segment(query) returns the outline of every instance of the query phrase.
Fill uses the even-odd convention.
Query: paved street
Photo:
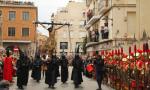
[[[57,88],[54,90],[96,90],[97,88],[97,83],[93,80],[89,79],[85,77],[83,77],[84,82],[81,84],[80,88],[76,89],[76,87],[75,89],[73,83],[70,79],[70,76],[69,78],[69,82],[68,80],[67,84],[63,84],[60,82],[60,78],[58,78],[58,83],[56,83],[55,87]],[[49,86],[44,83],[44,78],[41,78],[43,79],[39,82],[41,83],[38,83],[31,78],[29,80],[28,86],[23,88],[26,88],[23,90],[53,90],[47,87]],[[17,88],[16,84],[15,82],[12,86],[11,84],[10,90],[20,90],[18,89]],[[107,87],[104,85],[102,87],[103,90],[113,90],[111,88]],[[69,71],[70,74],[68,75],[71,75],[72,68],[70,66]],[[16,83],[16,80],[15,81]]]

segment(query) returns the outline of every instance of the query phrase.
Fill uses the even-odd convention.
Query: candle
[[[123,48],[121,48],[121,54],[123,54]]]
[[[131,52],[131,47],[129,47],[129,55]]]
[[[114,50],[112,50],[112,55],[114,55]]]
[[[117,50],[115,50],[115,55],[117,55]]]
[[[118,49],[118,55],[120,55],[120,49]]]
[[[147,42],[145,45],[146,49],[145,47],[146,51],[147,53],[149,49],[149,46]]]
[[[135,44],[134,47],[134,51],[136,54],[137,49]]]
[[[145,44],[146,43],[143,43],[143,52],[147,51],[146,50],[145,47],[146,49]]]

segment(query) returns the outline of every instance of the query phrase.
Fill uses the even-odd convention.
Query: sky
[[[19,0],[22,1],[29,1],[34,2],[35,6],[39,7],[38,8],[38,20],[42,22],[50,22],[50,20],[51,14],[56,12],[58,8],[65,7],[67,5],[68,1],[71,1],[69,0]],[[44,29],[39,25],[37,29],[38,29],[38,32],[40,32],[45,35],[48,36],[48,31]],[[80,0],[75,0],[78,1]]]

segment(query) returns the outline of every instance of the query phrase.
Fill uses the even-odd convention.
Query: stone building
[[[37,21],[37,7],[33,4],[35,3],[29,2],[16,1],[4,0],[0,0],[0,9],[1,25],[0,29],[1,35],[1,45],[6,48],[6,47],[11,46],[15,46],[20,47],[23,51],[28,52],[30,52],[30,55],[33,55],[35,53],[36,41],[36,25],[32,23],[34,22],[32,21]]]
[[[74,54],[76,46],[79,45],[80,45],[80,51],[82,54],[82,49],[83,39],[84,39],[86,35],[86,31],[84,27],[85,23],[85,11],[86,9],[85,2],[79,2],[73,1],[69,1],[66,7],[65,7],[58,9],[57,13],[56,13],[54,18],[54,22],[61,23],[67,23],[72,24],[68,27],[69,26],[64,26],[59,29],[56,30],[56,35],[55,33],[57,45],[56,48],[57,55],[59,55],[64,51],[67,55],[72,54]],[[54,27],[55,29],[60,27],[61,26],[56,26]]]
[[[92,53],[92,51],[101,50],[111,50],[117,48],[124,47],[127,52],[127,46],[134,44],[135,41],[138,34],[136,27],[136,0],[86,0],[86,5],[88,9],[87,12],[87,23],[85,27],[87,29],[88,35],[88,41],[86,46],[87,50],[87,52]],[[97,36],[98,35],[98,38],[96,38]],[[98,34],[95,34],[97,33],[98,31]]]

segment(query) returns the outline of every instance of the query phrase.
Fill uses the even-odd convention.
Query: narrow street
[[[69,67],[69,79],[67,83],[66,84],[62,84],[60,80],[60,78],[58,78],[58,81],[55,86],[57,88],[54,90],[96,90],[98,86],[97,85],[96,81],[95,81],[91,79],[89,79],[83,76],[83,79],[84,81],[79,88],[76,89],[76,87],[75,89],[73,83],[70,79],[72,68],[73,67]],[[39,82],[41,83],[38,83],[35,81],[30,77],[29,80],[29,82],[27,86],[23,88],[25,89],[23,90],[53,90],[47,87],[49,86],[44,83],[44,81],[45,81],[43,77],[41,81]],[[16,83],[16,79],[15,77],[15,82],[14,84],[10,86],[10,90],[21,90],[17,88]],[[114,90],[104,85],[102,85],[102,90]]]

